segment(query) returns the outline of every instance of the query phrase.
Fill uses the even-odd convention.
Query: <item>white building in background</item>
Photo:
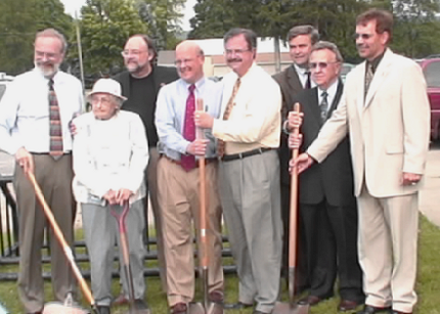
[[[204,52],[205,56],[205,62],[204,67],[205,75],[209,77],[221,77],[230,71],[225,62],[224,53],[223,38],[217,39],[210,39],[194,40],[201,48]],[[274,49],[274,38],[258,38],[257,43],[257,56],[256,60],[257,64],[264,68],[271,75],[276,73],[276,69]],[[158,64],[166,66],[174,66],[175,55],[175,51],[167,50],[169,51],[160,51],[158,57]],[[289,48],[282,43],[280,43],[280,54],[281,70],[282,70],[292,64],[289,54]]]

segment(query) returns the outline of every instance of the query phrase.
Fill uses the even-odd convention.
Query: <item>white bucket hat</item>
[[[102,78],[98,80],[97,80],[94,85],[92,90],[88,95],[87,97],[90,102],[90,99],[92,95],[98,93],[106,93],[114,96],[122,100],[123,101],[127,100],[127,98],[121,95],[121,86],[119,82],[110,78]]]

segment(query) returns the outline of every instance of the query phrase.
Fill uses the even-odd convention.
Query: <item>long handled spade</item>
[[[203,303],[191,303],[189,310],[190,314],[223,314],[223,307],[217,303],[209,301],[208,280],[208,272],[209,258],[208,249],[209,247],[207,233],[208,229],[207,218],[206,182],[205,163],[205,158],[203,155],[199,160],[200,188],[200,225],[199,223],[200,241],[199,255],[200,261],[200,276],[202,281]],[[204,110],[203,105],[203,99],[198,98],[197,101],[197,110]],[[199,128],[197,131],[197,137],[203,139],[204,135],[203,131]]]
[[[299,305],[295,302],[294,297],[295,275],[296,254],[297,236],[297,222],[298,178],[297,168],[294,168],[292,172],[291,179],[290,204],[289,238],[289,253],[288,264],[289,268],[288,273],[289,278],[288,283],[289,303],[277,303],[277,304],[274,310],[274,314],[309,314],[309,304]],[[296,159],[298,155],[298,148],[292,149],[292,158]],[[300,104],[295,102],[294,111],[300,113]],[[299,135],[299,128],[294,129],[294,135]]]
[[[92,310],[92,313],[99,314],[92,293],[83,277],[82,276],[80,271],[74,260],[73,254],[71,249],[64,237],[55,219],[51,210],[45,200],[41,189],[36,181],[34,174],[28,170],[27,175],[35,191],[36,196],[41,205],[45,215],[52,229],[63,250],[67,260],[71,267],[74,275],[78,282],[85,298],[91,306]],[[90,312],[71,304],[52,302],[46,304],[44,308],[43,314],[86,314]]]
[[[125,201],[121,215],[113,208],[111,208],[111,214],[114,216],[118,223],[118,228],[120,236],[120,247],[121,253],[123,258],[122,265],[127,282],[129,293],[129,312],[126,314],[150,314],[150,309],[145,309],[141,310],[135,308],[135,297],[134,292],[133,279],[130,265],[129,248],[127,239],[126,230],[125,220],[127,215],[129,211],[129,203]]]

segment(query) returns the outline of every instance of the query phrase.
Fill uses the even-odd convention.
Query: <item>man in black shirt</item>
[[[166,266],[162,248],[163,248],[163,240],[161,226],[161,211],[158,205],[157,196],[157,177],[156,172],[159,155],[156,148],[158,140],[157,132],[154,122],[154,115],[156,107],[156,99],[160,87],[177,79],[178,75],[175,68],[156,66],[155,61],[157,54],[154,44],[147,35],[139,34],[130,37],[127,41],[122,54],[127,71],[122,72],[114,77],[122,86],[122,95],[128,98],[122,105],[122,110],[126,110],[138,113],[144,124],[147,135],[149,150],[149,162],[145,172],[145,177],[150,196],[155,222],[157,242],[158,244],[158,257],[162,289],[166,292],[167,288],[166,283]],[[148,217],[148,206],[145,206],[145,217]],[[124,294],[118,298],[120,303],[124,301]],[[127,228],[131,232],[136,232],[136,229]],[[139,230],[139,232],[144,232],[144,230]]]

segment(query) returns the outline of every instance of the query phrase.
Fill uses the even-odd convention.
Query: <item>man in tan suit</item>
[[[372,9],[358,16],[356,23],[356,44],[360,56],[366,59],[348,75],[343,98],[339,107],[322,128],[318,138],[312,143],[306,153],[302,154],[290,165],[297,166],[299,171],[303,171],[314,162],[321,163],[348,133],[350,138],[354,173],[355,193],[358,199],[359,223],[359,259],[364,275],[364,288],[366,296],[366,305],[358,314],[390,313],[397,314],[412,313],[417,299],[414,289],[416,276],[418,215],[417,208],[418,195],[424,170],[429,143],[430,114],[425,82],[421,69],[414,61],[393,53],[387,46],[392,37],[393,17],[388,11]]]

